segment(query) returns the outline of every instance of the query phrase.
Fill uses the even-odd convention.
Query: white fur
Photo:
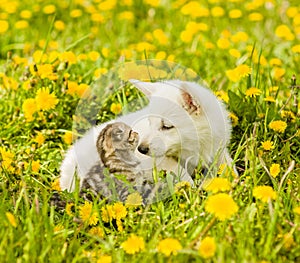
[[[200,161],[203,167],[207,167],[214,162],[220,164],[225,162],[231,165],[232,160],[228,154],[227,147],[230,139],[231,127],[228,114],[223,105],[214,95],[211,91],[195,83],[176,80],[152,83],[140,82],[135,80],[130,81],[147,96],[149,97],[149,104],[142,110],[121,117],[114,121],[123,122],[132,127],[135,131],[139,133],[140,140],[140,144],[148,145],[150,150],[144,158],[145,159],[153,157],[163,161],[157,167],[174,170],[174,167],[163,167],[169,165],[163,157],[175,157],[179,159],[183,167],[187,166],[190,174]],[[63,190],[73,191],[75,184],[74,176],[76,169],[79,177],[82,178],[99,159],[96,148],[96,140],[99,133],[107,124],[106,123],[92,128],[69,149],[61,166],[61,174],[60,185]],[[182,96],[183,91],[190,94],[193,100],[193,104],[199,105],[199,111],[187,113],[185,102]],[[172,129],[162,129],[162,122],[176,127]]]

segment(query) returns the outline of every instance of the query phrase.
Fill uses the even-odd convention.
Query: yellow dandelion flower
[[[110,54],[110,50],[106,47],[103,47],[101,50],[102,55],[106,58],[108,58],[109,54]]]
[[[167,53],[164,51],[160,51],[156,53],[155,58],[155,59],[160,60],[165,60],[166,56],[167,58]]]
[[[232,9],[234,10],[230,10],[229,15],[230,18],[235,19],[242,17],[242,11],[239,9]]]
[[[212,8],[211,11],[211,15],[214,17],[220,17],[224,16],[225,12],[223,8],[219,6],[216,6]]]
[[[23,102],[22,109],[24,113],[24,118],[25,116],[26,121],[32,121],[33,119],[33,114],[38,110],[36,102],[36,100],[32,98],[28,98],[30,99],[27,99]]]
[[[300,206],[296,207],[293,209],[294,213],[300,215]]]
[[[266,96],[268,97],[264,98],[264,101],[268,102],[272,102],[272,103],[276,102],[275,98],[272,96]]]
[[[0,34],[2,34],[6,32],[7,32],[7,31],[9,27],[9,23],[5,20],[0,20]]]
[[[273,163],[270,168],[270,175],[275,178],[280,172],[280,165],[278,164]]]
[[[15,217],[12,213],[8,212],[4,213],[6,214],[6,217],[8,221],[10,224],[11,225],[15,228],[17,227],[17,222]]]
[[[12,165],[14,157],[14,155],[11,151],[7,150],[3,147],[0,147],[0,161],[1,159],[0,166],[3,168],[8,171],[11,171],[11,173],[14,169]]]
[[[295,244],[295,243],[294,239],[292,235],[287,233],[288,234],[284,234],[283,237],[283,243],[284,241],[283,245],[286,250],[290,250]]]
[[[124,229],[122,221],[119,219],[120,220],[116,220],[117,230],[120,232],[122,232]]]
[[[273,75],[276,80],[280,80],[285,74],[286,70],[283,68],[275,67],[272,71]]]
[[[287,119],[292,122],[295,122],[296,121],[296,117],[294,113],[291,111],[282,110],[280,114],[281,114],[281,117]]]
[[[234,127],[238,125],[239,118],[234,113],[231,112],[230,111],[229,116],[231,120],[232,126]]]
[[[210,213],[211,213],[220,220],[222,221],[226,219],[228,219],[232,216],[238,211],[238,207],[234,200],[233,200],[231,196],[225,193],[221,193],[211,196],[209,196],[205,205],[205,210]]]
[[[214,256],[216,251],[216,246],[215,239],[212,237],[206,237],[201,241],[198,251],[201,257],[206,258],[204,259],[210,258]]]
[[[65,229],[66,228],[62,225],[60,224],[55,226],[54,227],[53,229],[54,233],[57,233]]]
[[[138,52],[151,51],[155,50],[156,48],[155,46],[147,42],[139,42],[138,44],[137,42],[136,48]]]
[[[230,46],[230,41],[226,38],[222,38],[224,37],[220,38],[217,40],[217,46],[221,49],[228,49]]]
[[[75,18],[81,17],[82,15],[82,10],[80,9],[74,9],[70,11],[70,17]]]
[[[264,18],[262,14],[257,12],[254,12],[248,15],[248,19],[251,21],[258,22],[258,21],[262,21]]]
[[[209,191],[213,193],[221,192],[225,191],[229,191],[231,188],[230,182],[225,178],[215,177],[217,178],[214,178],[206,180],[205,181],[203,186],[204,190]]]
[[[241,56],[241,52],[239,50],[235,49],[230,49],[229,52],[229,54],[235,58],[240,58]]]
[[[139,206],[143,204],[143,199],[141,195],[137,192],[136,192],[129,194],[126,199],[125,204],[125,205],[129,207],[134,206]]]
[[[225,73],[229,80],[233,82],[238,82],[241,78],[237,71],[233,69],[229,69],[231,70],[226,70]]]
[[[166,256],[170,256],[171,254],[175,255],[179,252],[178,251],[182,249],[182,246],[178,240],[173,238],[167,238],[165,239],[160,241],[157,247],[157,249],[158,251]]]
[[[292,52],[296,53],[300,53],[300,45],[298,44],[299,45],[294,45],[292,48]]]
[[[48,86],[47,88],[42,88],[37,91],[35,100],[36,100],[37,107],[42,110],[47,110],[54,109],[56,105],[57,105],[59,101],[56,96],[55,93],[50,93]]]
[[[56,22],[55,20],[54,27],[55,29],[59,31],[64,31],[65,29],[65,23],[63,21],[59,20],[57,20]]]
[[[298,8],[296,7],[291,6],[287,8],[286,12],[287,16],[291,18],[295,17],[298,13]]]
[[[127,213],[126,207],[122,204],[123,203],[118,202],[113,205],[114,217],[117,220],[119,220],[126,217]]]
[[[66,205],[66,209],[65,207],[67,215],[72,216],[73,216],[73,211],[75,207],[74,203],[67,203]]]
[[[74,53],[70,51],[65,51],[67,52],[63,52],[60,56],[60,61],[69,63],[70,64],[75,64],[77,62],[77,58],[75,54]]]
[[[252,67],[251,69],[248,65],[242,64],[240,66],[239,64],[236,68],[236,70],[240,77],[246,77],[250,75],[252,71]]]
[[[242,42],[246,42],[249,38],[248,34],[246,32],[240,31],[235,34],[231,36],[231,41],[235,43]]]
[[[296,26],[300,25],[300,13],[298,12],[293,18],[293,22],[294,26]]]
[[[59,178],[55,179],[51,184],[51,190],[60,191],[61,191],[60,182]]]
[[[87,232],[90,234],[98,237],[103,238],[105,234],[103,228],[98,226],[97,227],[93,227]]]
[[[114,9],[116,5],[117,1],[107,0],[103,1],[101,1],[101,2],[98,6],[99,10],[104,11],[108,11]]]
[[[214,49],[215,47],[214,43],[208,41],[204,43],[205,48],[208,49]]]
[[[275,30],[275,35],[286,40],[294,40],[295,37],[288,26],[283,24],[281,25],[279,25]]]
[[[78,84],[77,82],[73,81],[68,81],[67,84],[67,89],[66,93],[70,95],[75,96],[77,94]]]
[[[100,56],[100,53],[96,51],[91,51],[88,53],[88,57],[91,61],[95,61],[94,62],[98,60]]]
[[[137,235],[132,234],[128,239],[121,244],[122,249],[128,254],[135,254],[139,252],[144,250],[145,246],[145,245],[143,237],[135,236]]]
[[[10,77],[8,77],[4,75],[5,76],[2,76],[3,87],[7,89],[17,90],[15,89],[17,89],[19,84],[14,78]]]
[[[144,0],[144,3],[149,5],[153,7],[158,7],[160,4],[161,0]]]
[[[35,142],[39,145],[37,146],[41,146],[45,141],[45,137],[42,132],[38,131],[36,137],[35,135],[34,142]]]
[[[89,85],[84,83],[82,83],[78,85],[76,92],[79,97],[83,97],[89,89]]]
[[[46,53],[45,55],[42,50],[36,50],[33,54],[33,58],[34,62],[38,64],[38,63],[47,61],[48,57]],[[33,66],[35,65],[31,65],[31,73],[34,75],[36,75],[37,69]]]
[[[273,189],[272,187],[268,186],[256,186],[253,190],[253,196],[258,199],[265,203],[272,199],[275,199],[276,197],[276,193]]]
[[[186,30],[182,31],[180,34],[180,38],[184,43],[188,43],[192,42],[194,35],[190,32]]]
[[[278,86],[271,86],[270,88],[269,86],[269,91],[272,92],[277,92],[279,88]]]
[[[88,55],[84,53],[80,53],[77,57],[77,59],[83,61],[88,59]]]
[[[120,13],[119,12],[118,19],[123,20],[133,21],[135,16],[134,17],[134,13],[130,11],[124,11]]]
[[[62,136],[64,142],[69,145],[72,143],[73,139],[73,133],[71,131],[67,131],[63,136],[63,138]]]
[[[109,255],[103,255],[101,256],[97,259],[96,263],[112,263],[112,257]]]
[[[28,21],[24,20],[20,20],[18,21],[14,24],[14,25],[16,29],[23,29],[28,28],[29,24]]]
[[[267,151],[269,151],[275,148],[275,147],[272,141],[268,140],[265,141],[261,143],[263,149]]]
[[[167,35],[165,33],[162,29],[155,29],[153,32],[153,34],[154,38],[158,41],[160,45],[167,45],[169,40],[168,39]]]
[[[38,160],[39,161],[35,161],[33,160],[31,164],[31,168],[32,172],[37,173],[38,173],[38,172],[40,168],[40,161]]]
[[[230,81],[236,82],[240,80],[242,78],[246,77],[251,74],[252,70],[248,65],[242,64],[233,69],[229,70],[228,70],[225,72]]]
[[[92,21],[97,23],[101,23],[105,21],[105,17],[100,13],[92,13],[91,15],[91,19]],[[92,32],[95,33],[97,32]]]
[[[24,19],[30,19],[32,16],[32,12],[29,10],[22,10],[20,13],[20,17]]]
[[[185,15],[189,15],[192,17],[208,17],[209,15],[209,9],[206,8],[202,6],[199,2],[195,1],[190,1],[181,8],[181,13]]]
[[[248,97],[255,97],[261,94],[261,90],[255,87],[251,87],[246,90],[245,95]]]
[[[95,70],[94,75],[95,78],[99,78],[100,77],[108,72],[107,68],[99,68]]]
[[[273,121],[269,123],[269,128],[275,131],[275,132],[284,133],[286,128],[287,128],[287,123],[283,121],[279,120],[275,121]]]
[[[53,80],[57,77],[56,76],[53,72],[53,66],[50,64],[43,64],[36,67],[38,68],[38,72],[39,76],[43,79],[48,78]]]
[[[281,66],[282,64],[282,63],[281,59],[277,58],[272,58],[271,60],[270,58],[269,64],[272,66]]]
[[[229,102],[229,97],[227,93],[228,92],[226,92],[222,90],[218,91],[216,91],[215,94],[217,97],[227,103]]]
[[[122,110],[122,107],[120,103],[112,103],[110,109],[111,112],[116,115],[120,114]]]
[[[47,14],[51,14],[55,13],[56,9],[55,5],[51,5],[53,4],[49,5],[46,5],[43,9],[43,13]]]
[[[93,212],[93,205],[91,202],[85,201],[84,205],[80,206],[79,209],[79,213],[80,217],[83,221],[88,223],[88,225],[95,225],[97,224],[99,220],[98,215],[94,210]]]
[[[115,212],[112,205],[106,205],[106,206],[101,208],[101,215],[102,221],[107,223],[112,221],[115,217]]]

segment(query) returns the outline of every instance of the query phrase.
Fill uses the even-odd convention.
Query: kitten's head
[[[111,132],[108,133],[107,136],[110,136],[113,146],[116,150],[130,150],[134,151],[136,149],[139,139],[138,133],[133,131],[129,126],[124,123],[120,122],[115,123],[111,124]]]
[[[97,149],[100,154],[104,152],[108,153],[108,152],[112,153],[112,152],[121,150],[131,152],[135,151],[138,144],[139,138],[138,133],[134,132],[131,127],[121,122],[115,122],[117,123],[108,124],[101,132],[98,138],[97,143]]]

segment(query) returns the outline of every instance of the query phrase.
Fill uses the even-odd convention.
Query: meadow
[[[199,1],[177,0],[59,0],[1,0],[0,7],[0,262],[269,262],[300,262],[300,104],[299,100],[300,78],[300,7],[298,1],[274,0],[203,0]],[[117,83],[113,69],[121,63],[134,63],[140,61],[158,60],[190,69],[227,105],[233,127],[230,149],[238,171],[238,176],[228,167],[222,165],[215,177],[202,187],[193,188],[184,183],[174,186],[171,197],[143,207],[139,195],[132,195],[125,203],[100,201],[88,202],[79,197],[78,191],[71,193],[61,192],[59,186],[59,167],[66,151],[90,123],[78,114],[78,105],[85,104],[84,98],[104,83]],[[95,117],[98,123],[111,119],[125,112],[129,105],[142,95],[127,83],[124,90],[113,89],[103,97]],[[64,210],[59,210],[51,205],[51,197],[57,192],[68,202]],[[137,79],[142,76],[139,68],[134,68],[129,72]],[[200,168],[195,174],[197,182],[204,182]],[[191,73],[184,78],[191,79]]]

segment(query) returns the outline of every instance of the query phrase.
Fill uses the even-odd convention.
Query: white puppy
[[[223,105],[210,90],[195,83],[183,81],[175,80],[156,82],[152,83],[148,82],[141,82],[137,80],[131,80],[131,83],[146,95],[149,99],[149,104],[142,110],[123,116],[113,121],[124,122],[139,134],[140,140],[138,148],[139,154],[137,154],[141,160],[145,159],[149,165],[144,165],[145,169],[152,169],[152,162],[148,161],[154,157],[156,161],[163,161],[165,156],[179,160],[182,166],[187,168],[191,175],[194,169],[199,163],[204,168],[209,168],[212,164],[217,166],[222,163],[226,163],[232,166],[232,160],[228,154],[227,147],[230,139],[231,129],[228,113]],[[66,189],[70,191],[74,190],[76,169],[79,178],[83,178],[89,170],[98,160],[98,156],[96,146],[96,139],[100,132],[108,123],[101,124],[103,125],[93,127],[69,149],[61,166],[61,174],[60,183],[62,190]],[[172,167],[163,167],[166,171]]]

